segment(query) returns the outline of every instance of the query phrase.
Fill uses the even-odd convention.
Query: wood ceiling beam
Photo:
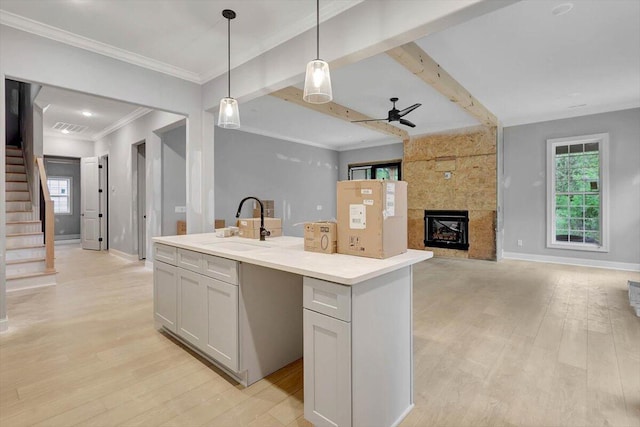
[[[449,74],[431,57],[415,43],[411,42],[387,51],[387,54],[409,70],[415,75],[433,87],[439,92],[458,105],[483,124],[491,126],[497,126],[498,122],[497,117],[485,107],[458,82]]]
[[[322,104],[313,104],[303,101],[303,90],[290,86],[276,91],[269,94],[273,96],[288,102],[340,119],[350,122],[357,120],[368,120],[372,118],[352,109],[333,102]],[[384,121],[378,121],[376,122],[361,122],[356,124],[370,129],[379,132],[405,140],[409,139],[409,135],[407,131],[392,125]]]

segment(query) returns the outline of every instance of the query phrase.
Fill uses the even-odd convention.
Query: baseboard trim
[[[81,243],[81,239],[65,239],[63,240],[55,240],[54,243],[55,246],[62,245],[76,244],[80,244]]]
[[[111,248],[107,250],[109,251],[108,252],[113,255],[131,262],[138,262],[140,261],[137,254],[130,254],[117,250]]]
[[[607,261],[587,259],[577,258],[561,257],[542,255],[511,252],[503,252],[502,257],[504,259],[521,260],[526,261],[539,262],[589,267],[609,269],[629,271],[640,272],[640,263],[627,263]]]
[[[7,317],[4,317],[6,318],[0,319],[0,333],[5,332],[8,330],[9,323]]]

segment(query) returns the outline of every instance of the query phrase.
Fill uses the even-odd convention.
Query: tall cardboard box
[[[337,182],[337,220],[338,226],[337,247],[338,253],[383,259],[407,252],[407,183],[403,181],[373,180],[351,180]]]
[[[264,212],[264,218],[275,218],[274,200],[261,200],[263,204]],[[260,218],[260,206],[258,202],[254,201],[253,208],[253,218]]]
[[[238,235],[241,237],[256,239],[260,239],[260,218],[239,218],[236,225],[239,227]],[[266,230],[270,232],[269,237],[277,237],[282,236],[282,222],[280,218],[264,218],[264,225]]]
[[[337,226],[336,222],[326,221],[305,223],[304,228],[304,250],[308,251],[331,254],[337,252]]]

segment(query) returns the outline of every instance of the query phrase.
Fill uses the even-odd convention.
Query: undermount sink
[[[249,251],[268,248],[271,246],[240,242],[234,241],[229,242],[217,242],[207,243],[204,245],[210,245],[220,249],[240,252],[245,251]]]

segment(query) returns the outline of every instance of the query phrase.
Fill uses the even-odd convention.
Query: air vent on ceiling
[[[57,130],[62,132],[66,134],[79,134],[85,131],[88,127],[86,126],[79,125],[61,122],[57,122],[53,127],[54,130]]]

